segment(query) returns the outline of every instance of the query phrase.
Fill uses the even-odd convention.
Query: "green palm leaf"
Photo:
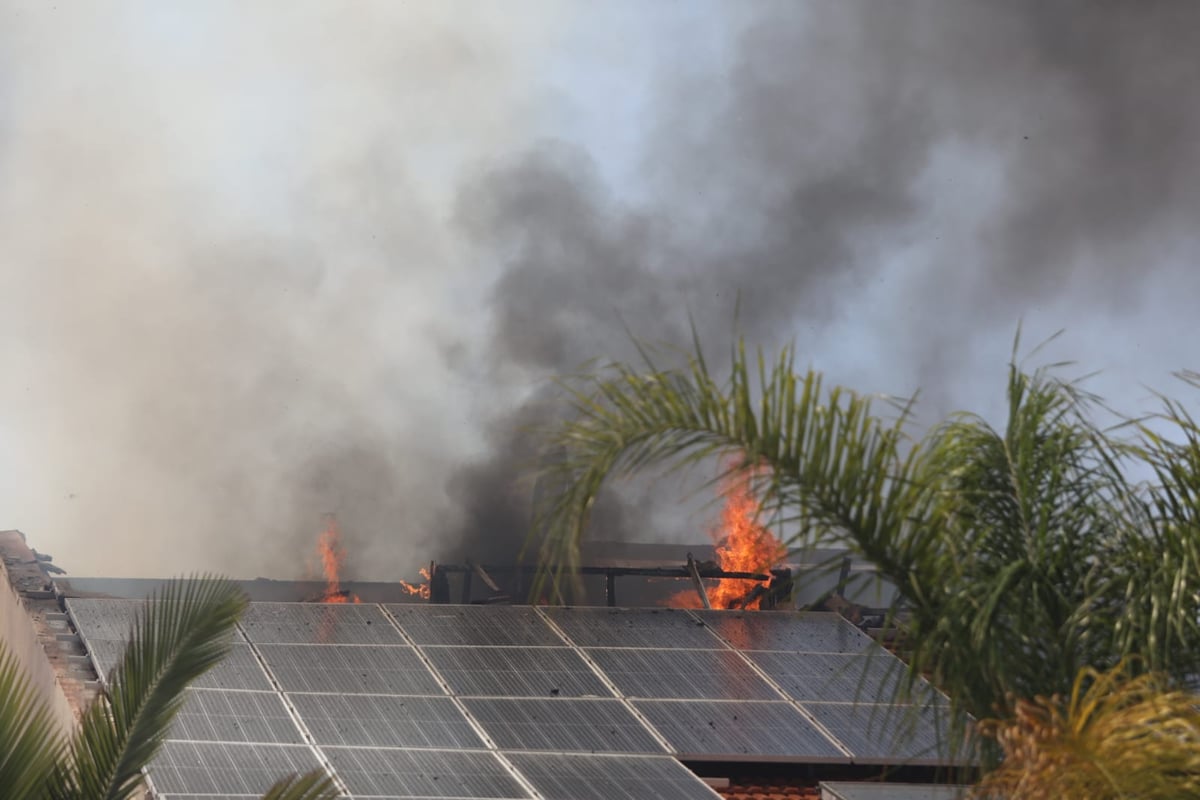
[[[315,770],[300,776],[290,776],[282,779],[272,786],[263,796],[263,800],[332,800],[338,796],[338,791],[332,779],[322,770]]]
[[[914,462],[901,456],[901,426],[907,411],[901,407],[896,420],[888,423],[872,415],[869,399],[840,388],[824,393],[819,373],[794,374],[792,350],[786,349],[769,369],[761,354],[753,371],[742,349],[735,352],[731,378],[719,384],[698,351],[684,370],[658,370],[647,357],[646,369],[616,364],[600,376],[565,382],[575,415],[550,435],[548,451],[554,455],[540,476],[541,504],[535,511],[536,544],[543,562],[552,566],[535,590],[549,589],[558,596],[569,588],[566,578],[578,564],[578,546],[600,488],[610,476],[621,476],[664,463],[686,468],[732,452],[740,455],[732,469],[751,470],[775,510],[787,513],[778,522],[801,522],[815,543],[833,531],[851,530],[864,545],[890,540],[889,533],[904,524],[905,482]]]
[[[63,798],[119,800],[133,796],[143,782],[143,769],[155,755],[183,701],[186,685],[217,664],[229,651],[234,627],[247,602],[243,593],[228,580],[206,577],[170,583],[147,603],[140,614],[122,661],[109,677],[107,695],[92,704],[82,718],[80,729],[72,743],[70,763],[61,770],[54,795]]]
[[[49,708],[43,703],[26,677],[18,661],[4,642],[0,641],[0,745],[0,784],[6,797],[17,798],[41,797],[57,764],[65,751],[65,744],[57,732]]]

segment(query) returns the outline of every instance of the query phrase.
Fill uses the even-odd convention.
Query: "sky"
[[[1017,326],[1028,350],[1061,328],[1066,332],[1034,363],[1073,358],[1097,391],[1131,412],[1145,409],[1178,369],[1197,369],[1192,320],[1200,195],[1200,107],[1188,101],[1200,76],[1200,6],[1187,2],[830,2],[355,2],[107,2],[82,5],[0,0],[0,527],[18,527],[74,575],[156,576],[210,569],[241,577],[296,577],[306,571],[324,513],[337,513],[348,550],[348,578],[409,578],[430,559],[512,559],[525,531],[536,428],[563,410],[551,380],[589,361],[632,357],[628,332],[668,346],[686,342],[689,313],[715,353],[737,333],[769,350],[794,341],[801,363],[860,391],[920,396],[925,419],[966,408],[996,419]],[[704,522],[669,486],[628,484],[611,495],[593,533],[598,539],[704,541]]]

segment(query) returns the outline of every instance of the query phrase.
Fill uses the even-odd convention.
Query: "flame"
[[[786,549],[770,530],[758,521],[758,502],[751,488],[751,475],[733,479],[727,488],[721,523],[721,536],[716,549],[717,561],[721,568],[728,571],[766,573],[784,558]],[[734,579],[721,579],[709,594],[711,604],[716,608],[729,608],[738,603],[753,586],[746,581]],[[748,608],[758,608],[759,602],[757,598]]]
[[[758,502],[752,489],[752,474],[736,474],[731,477],[723,491],[725,497],[719,526],[711,531],[716,549],[716,563],[724,571],[766,573],[785,558],[786,548],[772,532],[758,521]],[[709,581],[706,587],[712,608],[732,608],[738,606],[756,584],[748,580],[727,578],[718,580],[714,587]],[[689,590],[674,595],[667,603],[672,606],[698,608],[702,605],[696,592]],[[745,608],[758,609],[760,601],[756,599]]]
[[[412,584],[403,580],[398,581],[401,586],[408,594],[418,596],[427,600],[430,596],[430,587],[431,573],[429,569],[425,568],[421,568],[418,573],[425,579],[425,583],[421,584]]]
[[[326,583],[326,588],[319,602],[332,603],[360,603],[361,601],[357,595],[341,590],[339,572],[345,557],[345,551],[340,542],[340,533],[335,517],[329,514],[326,526],[318,538],[317,552],[320,559]]]

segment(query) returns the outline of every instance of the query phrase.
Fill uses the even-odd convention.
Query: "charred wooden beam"
[[[692,553],[687,553],[687,568],[690,574],[694,586],[704,608],[708,610],[712,608],[706,589],[701,578],[697,563],[694,559]]]
[[[691,574],[686,565],[679,567],[613,567],[583,566],[575,568],[562,568],[563,574],[596,575],[623,577],[629,576],[690,578]],[[759,581],[769,581],[774,573],[762,573],[739,571],[728,571],[712,566],[707,566],[708,562],[697,562],[697,570],[701,578],[737,579]],[[538,572],[541,568],[537,566],[525,565],[484,565],[483,567],[489,574],[509,574],[530,575]],[[475,565],[438,565],[438,569],[450,573],[475,572]]]
[[[494,593],[500,593],[503,591],[489,575],[482,565],[476,564],[468,560],[467,566],[471,568],[472,572],[480,577],[484,584]]]
[[[450,589],[447,571],[442,565],[431,562],[429,573],[430,573],[429,583],[430,589],[429,598],[430,602],[446,604],[450,603]]]

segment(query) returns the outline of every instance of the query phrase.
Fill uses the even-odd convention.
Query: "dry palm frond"
[[[1039,800],[1103,800],[1121,798],[1170,799],[1200,796],[1200,696],[1172,688],[1166,677],[1153,673],[1131,676],[1125,663],[1106,672],[1080,671],[1068,701],[1056,696],[1017,701],[1012,718],[981,722],[980,732],[995,739],[1005,753],[1002,765],[987,775],[973,793],[976,798]]]

